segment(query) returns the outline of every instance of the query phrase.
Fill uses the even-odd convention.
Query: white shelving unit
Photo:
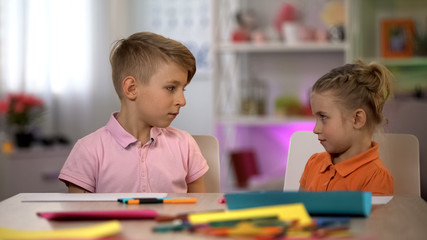
[[[307,104],[309,90],[315,81],[329,70],[345,63],[350,49],[348,42],[300,42],[292,44],[282,41],[250,42],[243,42],[235,43],[230,40],[231,34],[236,26],[234,14],[240,9],[253,9],[262,27],[267,28],[271,26],[274,16],[284,1],[276,0],[261,1],[245,0],[220,0],[212,2],[213,36],[213,62],[214,112],[217,134],[220,143],[222,192],[235,191],[233,167],[230,163],[229,154],[233,151],[246,148],[254,148],[256,152],[260,174],[272,176],[277,175],[284,177],[288,143],[278,138],[286,138],[271,135],[271,128],[276,127],[282,129],[290,128],[299,130],[292,126],[297,123],[302,124],[308,129],[314,126],[314,120],[309,117],[284,117],[275,115],[274,102],[279,95],[295,95]],[[254,78],[265,87],[265,115],[254,115],[242,114],[240,107],[242,95],[246,93],[245,86]],[[320,9],[315,9],[328,1],[304,0],[306,1],[285,1],[294,5],[302,13],[307,7],[312,14],[320,14]],[[262,146],[265,142],[272,143],[263,148],[270,148],[263,150]],[[343,0],[347,12],[347,1]],[[349,32],[348,25],[345,32]],[[257,141],[264,141],[260,145]]]
[[[288,117],[284,118],[282,117],[278,117],[260,116],[262,117],[254,116],[240,116],[236,117],[224,117],[220,119],[217,123],[225,125],[234,126],[234,125],[249,126],[254,126],[277,125],[282,125],[297,122],[311,122],[314,120],[310,117]]]
[[[252,42],[246,43],[228,43],[218,43],[216,51],[224,53],[230,52],[239,53],[262,53],[273,52],[277,53],[296,52],[334,52],[332,51],[342,52],[347,50],[348,46],[346,43],[340,43],[318,42],[304,42],[291,44],[282,42],[253,43]]]

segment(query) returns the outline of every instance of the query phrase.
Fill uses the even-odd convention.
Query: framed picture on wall
[[[415,29],[414,28],[414,21],[411,19],[387,19],[381,21],[381,55],[386,58],[411,57],[413,54],[413,45]]]

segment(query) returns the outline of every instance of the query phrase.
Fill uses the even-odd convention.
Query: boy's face
[[[310,100],[313,115],[315,116],[316,124],[313,132],[318,135],[319,140],[327,152],[334,154],[341,154],[347,152],[351,147],[354,134],[354,129],[352,123],[352,118],[348,114],[344,114],[338,103],[334,101],[335,97],[330,90],[320,93],[312,93]]]
[[[165,63],[159,65],[157,70],[147,83],[138,85],[138,96],[137,100],[138,112],[138,116],[140,121],[149,126],[162,127],[168,127],[177,116],[179,114],[180,108],[186,105],[186,99],[185,101],[184,91],[187,84],[187,72],[185,69],[174,63]]]

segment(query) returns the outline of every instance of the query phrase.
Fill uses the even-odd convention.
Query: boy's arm
[[[190,193],[205,193],[206,191],[205,185],[204,181],[203,176],[192,182],[187,184],[187,192]]]
[[[68,188],[68,192],[71,193],[90,193],[90,192],[74,184],[70,183],[67,184]]]

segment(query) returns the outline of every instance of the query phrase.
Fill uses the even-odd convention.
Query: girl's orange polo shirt
[[[349,190],[370,192],[374,195],[393,195],[394,187],[393,178],[388,170],[379,158],[378,147],[378,143],[373,142],[372,147],[365,152],[351,158],[343,161],[335,165],[332,162],[331,155],[326,152],[313,154],[308,161],[306,165],[300,181],[301,186],[307,191],[326,191]]]

